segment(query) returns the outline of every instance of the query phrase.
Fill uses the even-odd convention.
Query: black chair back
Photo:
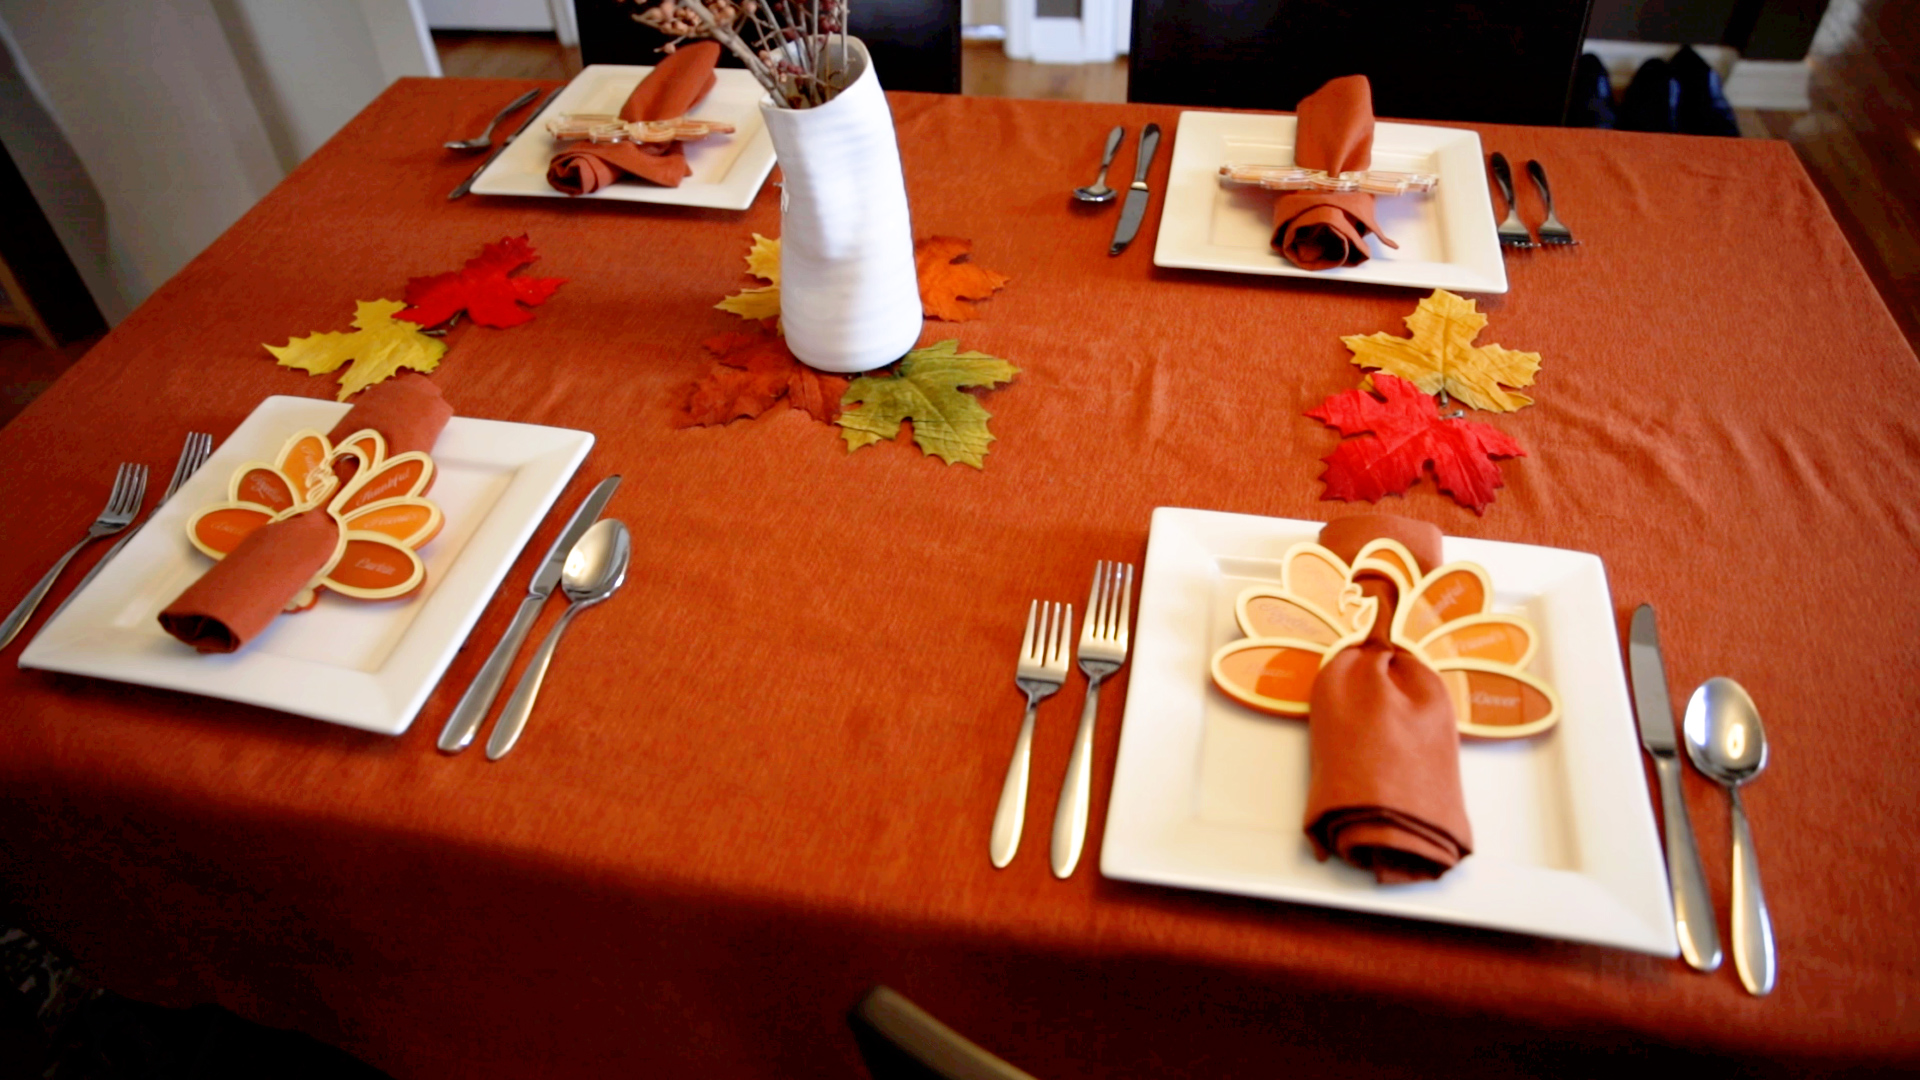
[[[883,89],[949,93],[960,92],[960,0],[852,0],[851,32],[866,44]],[[667,36],[631,18],[640,8],[633,3],[614,0],[574,0],[583,63],[655,65]],[[744,66],[733,54],[722,52],[722,66]]]
[[[1239,0],[1231,5],[1204,0],[1134,0],[1128,96],[1134,102],[1292,111],[1301,99],[1334,77],[1358,73],[1369,76],[1378,117],[1556,125],[1563,123],[1592,0]]]

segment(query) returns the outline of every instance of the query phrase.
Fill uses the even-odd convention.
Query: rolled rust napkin
[[[160,613],[159,622],[168,633],[203,653],[233,653],[264,630],[334,555],[340,531],[324,507],[268,524],[251,533],[225,558],[217,562]],[[380,431],[391,454],[430,449],[453,412],[436,385],[420,374],[407,372],[370,388],[328,435],[330,443],[367,428]],[[341,468],[342,483],[349,477]]]
[[[574,195],[589,194],[627,174],[673,188],[690,174],[681,142],[665,144],[585,143],[568,146],[551,159],[547,176],[552,188]],[[704,41],[681,46],[661,61],[633,91],[618,114],[626,122],[674,119],[685,115],[718,83],[714,70],[721,51],[718,42]]]
[[[1381,607],[1369,638],[1332,656],[1314,681],[1309,713],[1310,777],[1304,827],[1320,860],[1334,853],[1352,865],[1371,870],[1382,885],[1436,878],[1471,852],[1472,840],[1459,771],[1458,738],[1451,699],[1438,673],[1389,641],[1397,588],[1383,575],[1366,573],[1355,578],[1363,593],[1378,599]],[[1325,525],[1318,542],[1350,563],[1369,540],[1385,537],[1400,541],[1415,557],[1423,575],[1442,563],[1440,530],[1430,524],[1390,515],[1357,515]]]
[[[1276,200],[1272,246],[1293,264],[1310,271],[1363,263],[1370,257],[1363,239],[1371,231],[1390,248],[1398,245],[1381,232],[1374,216],[1374,196],[1365,192],[1285,192]],[[1362,74],[1334,79],[1300,102],[1297,111],[1295,165],[1332,173],[1369,169],[1374,126],[1369,80]]]

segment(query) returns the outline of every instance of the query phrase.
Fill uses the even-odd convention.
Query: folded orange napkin
[[[552,188],[574,195],[589,194],[615,181],[625,174],[674,188],[690,173],[682,143],[646,144],[620,143],[575,143],[552,157],[547,176]],[[619,112],[620,119],[629,122],[674,119],[686,115],[718,82],[713,70],[721,52],[718,42],[704,41],[681,46],[661,61],[635,89]]]
[[[316,576],[335,554],[340,530],[323,507],[266,525],[250,534],[229,554],[211,567],[158,615],[161,626],[171,635],[205,653],[232,653],[262,632]],[[389,454],[429,450],[453,413],[436,385],[417,373],[406,372],[370,388],[328,435],[330,443],[364,429],[378,430],[387,441]],[[345,462],[336,471],[343,483],[352,475]]]
[[[1457,722],[1449,695],[1440,675],[1388,640],[1397,596],[1394,584],[1383,575],[1364,573],[1355,578],[1363,593],[1377,598],[1381,605],[1369,639],[1332,655],[1315,680],[1310,703],[1309,728],[1311,762],[1305,828],[1320,860],[1334,853],[1351,864],[1372,871],[1381,884],[1395,884],[1436,878],[1471,852],[1472,841],[1459,771]],[[1361,515],[1332,521],[1320,532],[1319,543],[1350,563],[1366,543],[1381,536],[1399,541],[1414,555],[1424,575],[1442,563],[1440,530],[1430,524],[1390,515]]]
[[[1377,234],[1388,247],[1398,246],[1381,232],[1374,216],[1374,196],[1364,192],[1285,192],[1276,200],[1272,246],[1293,264],[1310,271],[1363,263],[1370,257],[1363,239],[1369,233]],[[1369,169],[1374,126],[1369,80],[1362,74],[1334,79],[1300,102],[1297,111],[1295,166],[1333,173]]]

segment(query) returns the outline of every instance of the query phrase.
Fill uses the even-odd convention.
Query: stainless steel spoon
[[[476,151],[488,149],[491,144],[491,134],[494,128],[508,116],[534,99],[541,91],[537,88],[528,91],[513,101],[494,116],[482,133],[470,139],[449,141],[443,144],[446,149],[464,151]]]
[[[578,612],[611,596],[623,583],[630,560],[631,544],[628,529],[617,519],[603,519],[592,526],[569,552],[562,576],[562,588],[571,603],[535,653],[491,734],[486,751],[489,760],[498,760],[513,748],[529,717],[556,646],[569,623]]]
[[[1767,762],[1767,746],[1758,711],[1744,688],[1730,678],[1714,677],[1696,689],[1689,702],[1683,724],[1689,758],[1701,772],[1728,788],[1731,807],[1733,850],[1731,933],[1734,959],[1743,984],[1754,996],[1765,996],[1775,987],[1777,966],[1771,922],[1761,886],[1753,840],[1738,788],[1760,774]]]
[[[1117,126],[1110,132],[1104,151],[1099,174],[1092,185],[1076,188],[1073,193],[1077,200],[1092,203],[1105,203],[1114,200],[1117,194],[1116,190],[1107,186],[1105,182],[1106,176],[1124,136],[1124,126]]]

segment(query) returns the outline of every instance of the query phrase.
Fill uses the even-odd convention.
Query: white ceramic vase
[[[783,175],[780,276],[782,329],[793,354],[812,367],[833,372],[866,372],[897,361],[914,347],[923,325],[904,179],[890,110],[863,44],[847,38],[847,70],[853,81],[827,104],[805,109],[789,109],[762,102],[761,107]]]

